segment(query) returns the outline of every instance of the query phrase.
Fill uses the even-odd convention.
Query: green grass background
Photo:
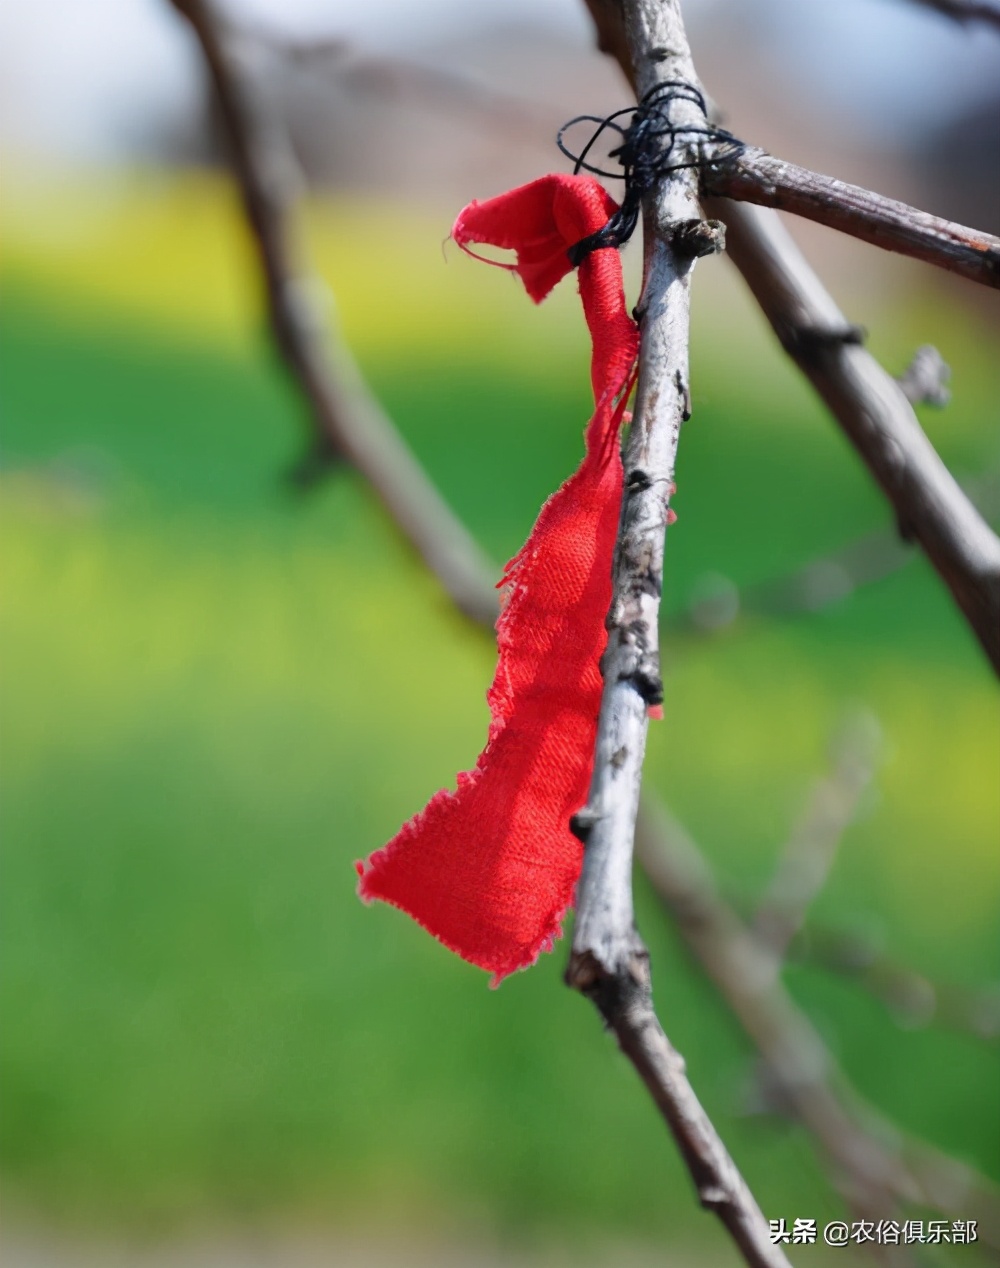
[[[723,1262],[722,1236],[696,1208],[668,1137],[588,1005],[560,987],[564,947],[497,991],[396,912],[356,901],[353,866],[477,755],[485,734],[492,649],[454,615],[349,471],[302,498],[282,483],[306,432],[301,407],[266,345],[239,220],[224,185],[140,172],[118,187],[47,192],[9,212],[0,341],[3,406],[3,612],[2,1171],[13,1207],[74,1225],[173,1227],[192,1220],[290,1218],[423,1229],[486,1228],[503,1239],[699,1236]],[[990,673],[931,571],[917,557],[899,573],[821,615],[781,625],[760,619],[725,638],[667,646],[666,720],[652,731],[648,776],[696,834],[728,893],[745,909],[765,881],[845,706],[862,703],[879,717],[888,749],[873,798],[846,837],[816,914],[879,928],[892,952],[930,976],[974,986],[998,977],[1000,730]],[[440,250],[446,218],[344,204],[310,211],[310,237],[366,375],[445,494],[498,561],[518,549],[543,498],[574,467],[587,414],[587,346],[572,287],[536,312],[505,276]],[[715,261],[695,301],[694,418],[684,431],[667,565],[667,608],[682,606],[706,572],[748,582],[773,576],[889,521],[864,472]],[[996,1050],[942,1030],[905,1031],[853,986],[795,967],[789,984],[861,1090],[902,1124],[1000,1177],[1000,1082]],[[768,1215],[831,1217],[837,1211],[808,1142],[795,1127],[743,1113],[753,1056],[639,881],[639,909],[664,1022]],[[955,369],[955,402],[925,422],[952,466],[968,474],[997,465],[998,363],[970,313],[915,271],[926,289],[858,314],[890,368],[900,369],[916,342],[935,340]]]

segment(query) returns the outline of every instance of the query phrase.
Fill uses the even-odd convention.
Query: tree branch
[[[695,180],[690,172],[680,172],[662,182],[644,208],[645,280],[640,304],[641,344],[636,405],[624,456],[624,489],[613,573],[613,594],[608,619],[608,642],[602,665],[605,683],[599,718],[594,772],[587,806],[575,819],[587,849],[579,888],[570,981],[577,986],[624,971],[634,951],[631,875],[632,838],[637,811],[649,707],[661,703],[658,621],[665,535],[680,427],[690,414],[688,383],[689,289],[693,258],[676,250],[676,230],[699,216]],[[676,3],[635,2],[627,5],[639,76],[645,90],[659,80],[696,82]],[[698,109],[681,99],[674,106],[677,122]],[[683,48],[659,59],[652,51]]]
[[[324,448],[346,456],[374,486],[389,512],[464,613],[491,628],[496,614],[496,601],[485,562],[372,399],[341,351],[336,367],[327,362],[314,316],[307,320],[301,305],[302,276],[292,248],[289,220],[290,186],[282,171],[284,140],[258,105],[209,0],[171,0],[193,26],[208,63],[223,112],[237,176],[265,278],[273,335],[316,418]],[[686,1079],[683,1060],[669,1044],[651,1008],[647,957],[634,945],[633,969],[617,998],[607,989],[602,1004],[624,1050],[636,1066],[676,1136],[703,1203],[719,1213],[751,1264],[764,1268],[788,1268],[784,1253],[770,1243],[767,1225]],[[648,339],[662,339],[675,322],[682,333],[683,378],[673,386],[673,423],[668,455],[664,458],[658,429],[641,450],[669,473],[682,413],[686,412],[686,276],[690,262],[675,267],[667,233],[655,247],[649,303],[656,311],[647,324]],[[660,282],[674,268],[684,307],[667,311]],[[668,479],[656,485],[660,543],[666,516]],[[689,218],[697,212],[694,189],[685,181],[683,204]],[[650,654],[656,656],[656,605],[649,614]],[[646,405],[643,417],[653,417],[648,376],[639,393]],[[668,228],[676,202],[666,197],[660,210]],[[638,701],[643,737],[646,702],[629,686]],[[349,392],[342,386],[345,373],[352,385]],[[642,425],[632,428],[637,438],[644,434]]]
[[[933,1025],[969,1036],[991,1045],[1000,1042],[1000,984],[976,988],[932,980],[884,951],[880,938],[857,930],[811,925],[793,947],[794,959],[843,976],[852,980],[885,1005],[898,1023],[909,1030]]]
[[[848,598],[853,592],[895,573],[914,558],[913,550],[893,531],[885,527],[849,541],[785,574],[740,586],[718,573],[702,577],[686,607],[668,619],[665,628],[676,633],[714,634],[732,627],[742,616],[793,617],[818,613]],[[1000,513],[1000,468],[961,482],[961,486],[982,515],[991,518]]]
[[[767,211],[709,198],[705,208],[727,223],[727,248],[783,345],[821,395],[892,504],[903,536],[916,539],[952,594],[995,669],[1000,674],[1000,541],[952,477],[923,431],[903,390],[857,342],[847,321],[775,216]]]
[[[574,828],[585,844],[567,983],[591,997],[644,1080],[676,1140],[696,1186],[700,1202],[722,1221],[749,1265],[785,1265],[787,1257],[770,1239],[768,1225],[687,1079],[683,1062],[667,1039],[653,1008],[648,953],[633,924],[632,858],[649,708],[662,700],[658,645],[658,621],[664,541],[679,432],[690,411],[688,380],[689,284],[694,259],[683,230],[699,219],[695,176],[688,170],[664,179],[644,204],[645,278],[640,306],[641,344],[636,406],[624,457],[625,478],[608,624],[608,643],[602,663],[605,685],[600,709],[593,776],[587,805],[574,819]],[[669,80],[697,84],[677,0],[625,0],[626,30],[642,91]],[[675,123],[700,122],[699,111],[688,101],[675,102]]]
[[[494,571],[462,523],[456,518],[363,381],[346,349],[333,341],[313,297],[318,287],[301,263],[292,225],[292,204],[297,193],[294,161],[281,126],[267,114],[253,89],[246,60],[246,43],[229,33],[209,0],[170,0],[190,23],[200,44],[220,107],[234,167],[264,282],[270,326],[280,354],[307,404],[317,439],[300,475],[311,480],[333,459],[347,460],[368,481],[388,514],[466,617],[493,625],[499,608],[496,594],[488,579]]]
[[[483,122],[517,135],[536,134],[540,126],[551,127],[553,107],[492,87],[472,77],[450,69],[423,65],[401,57],[366,54],[346,39],[334,37],[296,37],[255,23],[241,22],[234,31],[320,83],[330,86],[335,80],[360,95],[386,100],[418,101],[449,116],[461,112],[475,124]]]
[[[218,95],[240,185],[265,279],[270,320],[278,348],[308,401],[317,427],[317,442],[299,474],[311,480],[337,455],[366,475],[386,509],[467,616],[495,618],[496,596],[482,585],[482,571],[493,572],[462,524],[454,517],[361,380],[345,349],[331,342],[312,296],[316,288],[299,263],[288,207],[295,192],[295,171],[286,138],[243,84],[246,75],[236,37],[228,37],[204,0],[171,0],[190,21],[200,41]],[[902,525],[911,525],[962,606],[995,665],[1000,665],[1000,544],[970,506],[958,513],[960,495],[924,438],[918,433],[938,470],[915,475],[943,506],[938,509],[954,523],[950,534],[941,523],[925,524],[915,508],[897,504],[897,515]],[[763,244],[753,224],[767,226],[767,219],[752,221],[728,204],[731,255],[759,255]],[[589,7],[601,18],[602,43],[627,60],[623,27],[612,0],[590,0]],[[892,457],[905,447],[896,427],[882,444],[883,487],[893,477]],[[787,297],[772,294],[772,319],[788,334],[793,328],[781,311]],[[866,443],[872,452],[865,457],[874,471],[879,462],[878,445],[852,434],[856,444]],[[823,329],[800,324],[796,337],[807,345]],[[857,413],[857,383],[842,406]],[[911,415],[900,414],[904,431],[920,428]],[[963,558],[962,538],[970,538],[972,557]],[[364,413],[367,426],[352,425],[353,416]],[[838,312],[834,329],[848,330]],[[437,536],[426,531],[433,520],[441,531]],[[898,501],[912,503],[914,498],[901,495]]]
[[[702,193],[791,212],[888,250],[930,263],[993,288],[1000,288],[1000,237],[962,226],[859,187],[809,170],[777,158],[754,146],[734,152],[709,153],[701,174]]]
[[[350,380],[357,372],[340,358],[331,366],[322,350],[322,333],[313,316],[305,322],[295,303],[310,286],[290,248],[287,182],[277,192],[270,181],[272,163],[282,150],[242,80],[245,70],[226,46],[215,19],[202,0],[171,0],[194,25],[221,98],[234,155],[234,164],[266,279],[273,330],[291,373],[300,384],[325,446],[345,454],[376,489],[387,510],[416,545],[426,564],[440,578],[457,606],[486,629],[492,629],[496,606],[488,567],[478,550],[466,553],[460,573],[470,584],[457,585],[449,562],[451,544],[468,536],[418,467],[417,492],[430,486],[432,498],[416,496],[400,516],[399,484],[406,467],[391,468],[403,444],[396,437],[383,448],[365,446],[366,434],[393,427],[358,379],[348,390],[336,379],[346,370]],[[639,943],[625,1000],[607,1005],[618,1018],[618,1036],[679,1138],[700,1192],[712,1206],[746,1190],[685,1078],[682,1060],[668,1043],[652,1011],[648,983],[648,962]],[[755,1243],[747,1258],[752,1263],[779,1265],[787,1263],[780,1248],[762,1244],[759,1214],[747,1194],[748,1228],[737,1235]],[[967,1171],[930,1150],[919,1158],[926,1171],[945,1177],[957,1194],[973,1183]],[[794,1084],[800,1077],[792,1067],[788,1076]],[[416,461],[403,449],[409,463]]]
[[[775,212],[707,197],[702,201],[706,214],[726,222],[728,252],[746,280],[783,345],[813,383],[891,503],[903,536],[916,538],[951,593],[998,674],[1000,670],[1000,541],[962,492],[927,439],[902,389],[859,344],[860,334],[845,318],[790,238]],[[628,82],[636,89],[618,0],[584,0],[596,26],[598,47],[616,58]]]
[[[758,906],[751,929],[756,939],[779,962],[783,960],[791,943],[805,923],[810,906],[826,882],[841,839],[857,813],[859,801],[871,783],[883,744],[877,720],[865,711],[846,718],[831,742],[831,768],[827,776],[815,783],[803,815],[787,843],[772,880]]]
[[[1000,8],[989,0],[915,0],[915,2],[932,9],[958,23],[984,22],[1000,31]]]
[[[858,1095],[834,1060],[812,1024],[799,1009],[781,981],[777,960],[762,946],[719,893],[705,859],[683,827],[652,796],[644,795],[636,836],[637,857],[680,932],[766,1064],[768,1075],[780,1102],[821,1145],[837,1185],[848,1202],[870,1219],[890,1218],[898,1203],[923,1203],[952,1217],[978,1219],[981,1239],[1000,1248],[1000,1194],[994,1185],[969,1167],[921,1141],[906,1136]]]

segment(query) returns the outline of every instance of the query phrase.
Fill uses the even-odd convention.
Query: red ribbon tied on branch
[[[602,685],[599,662],[606,643],[605,621],[611,596],[611,574],[622,487],[619,434],[638,355],[638,328],[626,309],[619,252],[612,247],[593,251],[579,265],[579,288],[593,346],[591,375],[596,408],[585,432],[586,452],[580,467],[544,505],[524,547],[508,564],[501,581],[502,609],[497,625],[499,660],[487,698],[492,714],[487,743],[473,770],[458,774],[456,791],[442,790],[383,848],[358,867],[360,897],[385,901],[407,912],[451,950],[493,974],[492,985],[531,963],[558,938],[582,865],[582,846],[569,829],[569,818],[585,803],[591,774]],[[471,242],[514,250],[517,263],[503,266],[518,274],[536,304],[573,268],[566,250],[605,225],[618,206],[592,177],[552,174],[483,203],[473,202],[459,214],[451,235],[467,251]]]

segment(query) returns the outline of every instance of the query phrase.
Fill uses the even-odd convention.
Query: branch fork
[[[594,1000],[673,1131],[703,1205],[717,1213],[748,1264],[788,1268],[784,1251],[770,1242],[768,1226],[687,1081],[683,1060],[666,1038],[653,1010],[648,953],[635,928],[631,884],[632,853],[648,708],[662,697],[657,654],[657,624],[663,548],[679,429],[690,413],[687,380],[687,298],[691,268],[697,257],[721,246],[724,221],[737,259],[773,323],[829,401],[876,475],[881,471],[864,428],[853,432],[845,414],[864,414],[874,401],[896,418],[899,452],[907,450],[906,395],[861,349],[858,329],[849,326],[814,277],[773,237],[774,214],[706,198],[706,209],[718,207],[717,221],[700,219],[696,176],[689,169],[664,181],[645,206],[646,284],[639,310],[644,344],[635,419],[626,452],[621,547],[617,558],[594,786],[573,827],[587,846],[568,981]],[[253,108],[252,89],[209,0],[171,0],[194,27],[215,82],[268,295],[274,336],[310,407],[324,452],[346,457],[369,480],[391,515],[463,612],[490,629],[497,610],[488,566],[369,395],[341,348],[328,360],[316,312],[303,313],[295,253],[289,245],[289,188],[272,180],[281,133]],[[916,1186],[853,1125],[851,1090],[823,1085],[836,1067],[774,975],[773,961],[705,892],[696,875],[705,864],[688,844],[696,879],[667,875],[665,886],[683,931],[787,1091],[803,1090],[795,1110],[839,1166],[859,1181],[858,1198],[891,1182],[898,1197],[929,1196],[930,1182]],[[884,482],[894,506],[930,507],[931,528],[919,538],[986,646],[982,581],[1000,578],[994,537],[935,466],[909,464],[906,480]],[[644,93],[669,76],[697,86],[676,0],[626,0],[628,42],[618,0],[586,0],[597,22],[601,47],[616,56]],[[648,803],[640,841],[647,870],[658,876],[648,852],[651,831],[664,844],[675,870],[686,866],[673,831],[654,823]],[[923,1147],[910,1162],[916,1172],[970,1186],[967,1172]],[[926,371],[906,391],[926,398]]]

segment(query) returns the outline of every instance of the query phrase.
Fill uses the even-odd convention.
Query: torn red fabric
[[[582,847],[569,828],[569,819],[587,800],[602,685],[599,663],[606,641],[605,619],[610,601],[612,560],[620,508],[622,470],[618,437],[638,351],[638,329],[626,310],[619,252],[606,247],[592,252],[579,266],[580,295],[593,343],[592,378],[596,410],[586,429],[586,452],[580,467],[545,504],[524,547],[507,566],[501,583],[504,599],[497,627],[500,661],[487,697],[492,717],[487,744],[474,769],[458,774],[456,791],[442,790],[384,847],[359,866],[361,898],[384,900],[406,911],[450,949],[493,974],[492,985],[552,947],[572,899],[582,860]],[[516,252],[515,271],[537,303],[572,269],[566,249],[603,226],[617,207],[600,185],[590,177],[551,175],[485,202],[469,204],[454,223],[453,236],[462,247],[481,242]]]

